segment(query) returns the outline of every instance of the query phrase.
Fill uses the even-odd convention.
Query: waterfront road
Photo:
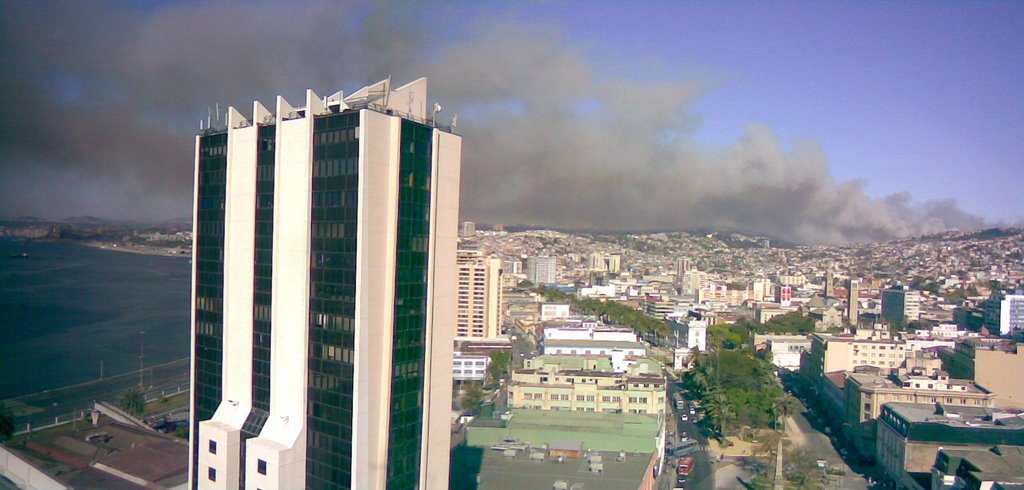
[[[141,379],[147,400],[157,399],[162,395],[170,395],[180,391],[188,390],[189,376],[189,361],[185,358],[165,364],[143,368],[141,376],[139,370],[62,388],[43,391],[3,401],[14,413],[16,421],[15,426],[16,433],[23,432],[30,423],[32,429],[52,425],[58,417],[62,422],[82,411],[90,411],[94,400],[103,400],[116,404],[121,394],[129,388],[138,387]]]

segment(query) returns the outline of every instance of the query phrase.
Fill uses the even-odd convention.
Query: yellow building
[[[481,252],[474,250],[459,250],[457,256],[458,278],[458,305],[456,329],[456,338],[494,338],[501,334],[501,259],[485,257]]]
[[[609,358],[596,356],[545,355],[526,360],[524,368],[513,372],[509,393],[509,403],[512,408],[528,408],[540,410],[616,413],[665,414],[665,401],[666,385],[659,366],[656,362],[645,359],[637,362],[624,373],[614,373]]]

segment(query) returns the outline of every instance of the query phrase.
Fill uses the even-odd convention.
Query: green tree
[[[773,413],[776,419],[777,426],[781,429],[784,425],[784,421],[789,417],[796,413],[799,407],[797,400],[791,395],[785,393],[774,400],[772,408]]]
[[[15,419],[12,411],[4,402],[0,401],[0,443],[9,439],[13,436],[15,428]]]
[[[490,352],[490,361],[487,368],[487,381],[490,386],[496,386],[500,384],[500,381],[508,371],[511,359],[511,352],[500,350],[495,350]]]
[[[119,404],[120,408],[131,415],[140,416],[145,412],[145,401],[143,393],[136,388],[131,388],[123,392],[119,400]]]
[[[484,393],[482,387],[474,382],[465,387],[461,400],[460,405],[463,409],[472,413],[477,413],[482,405],[484,397]]]

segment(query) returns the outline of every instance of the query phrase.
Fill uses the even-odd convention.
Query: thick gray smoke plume
[[[7,59],[0,69],[0,89],[4,94],[0,130],[0,205],[4,215],[34,214],[57,218],[79,214],[141,219],[180,217],[190,214],[194,135],[210,104],[234,104],[247,114],[254,98],[269,104],[277,93],[298,103],[307,86],[324,95],[342,87],[349,91],[392,74],[397,83],[429,75],[431,96],[445,105],[445,115],[459,114],[459,132],[464,135],[463,218],[485,222],[621,230],[717,227],[767,234],[800,242],[827,243],[875,240],[984,225],[983,219],[963,212],[951,201],[916,204],[905,194],[877,200],[866,196],[859,182],[834,182],[822,150],[810,141],[794,142],[788,151],[767,126],[752,125],[728,148],[710,148],[690,137],[699,120],[690,107],[711,86],[698,80],[650,82],[596,77],[587,55],[552,31],[512,19],[497,19],[458,42],[442,42],[419,22],[416,10],[377,5],[322,3],[293,7],[278,3],[196,3],[145,10],[126,9],[124,4],[19,2],[6,4],[0,39]]]

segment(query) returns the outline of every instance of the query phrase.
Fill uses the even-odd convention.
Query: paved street
[[[845,473],[843,477],[832,476],[828,488],[854,489],[859,490],[868,488],[867,482],[864,476],[855,473],[845,462],[832,444],[829,436],[815,429],[808,417],[808,409],[797,399],[798,409],[796,414],[785,422],[788,436],[795,446],[809,450],[813,456],[827,461],[831,467],[841,468]]]
[[[140,376],[138,371],[132,372],[62,388],[26,395],[5,401],[6,405],[13,410],[16,418],[15,431],[20,432],[25,428],[25,424],[31,424],[33,428],[53,424],[56,417],[62,417],[84,410],[91,409],[93,401],[97,399],[115,402],[126,389],[139,386]],[[162,393],[169,395],[180,389],[187,390],[189,379],[189,364],[187,358],[162,365],[144,368],[142,377],[146,387],[145,392],[148,399],[159,397]]]
[[[692,455],[694,459],[694,467],[687,481],[687,489],[710,490],[716,488],[713,468],[707,448],[708,441],[698,426],[693,423],[692,419],[684,422],[679,419],[680,412],[675,409],[674,398],[676,392],[681,391],[677,384],[678,380],[670,376],[667,378],[668,384],[667,399],[669,416],[666,422],[666,430],[676,434],[671,437],[667,438],[666,444],[676,444],[680,439],[681,433],[686,432],[690,438],[697,439],[702,450]],[[659,479],[659,489],[672,489],[676,479],[676,467],[669,463],[674,463],[673,458],[667,456],[663,474]]]

